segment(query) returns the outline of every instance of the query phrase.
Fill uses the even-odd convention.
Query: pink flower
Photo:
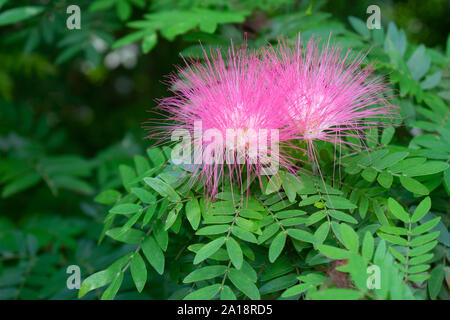
[[[173,96],[160,100],[159,109],[168,113],[167,125],[151,127],[151,137],[157,137],[162,141],[168,141],[173,134],[180,131],[189,132],[193,138],[191,142],[183,147],[182,151],[193,154],[193,176],[197,179],[204,179],[208,195],[213,196],[218,190],[219,185],[225,181],[241,185],[252,176],[270,175],[268,168],[277,170],[279,165],[289,168],[293,165],[288,156],[283,154],[284,149],[279,147],[294,138],[295,134],[288,125],[288,118],[283,116],[286,93],[276,86],[275,76],[267,65],[267,61],[263,61],[254,53],[245,48],[236,50],[232,47],[224,57],[219,49],[211,53],[212,59],[205,54],[205,60],[203,64],[193,61],[188,61],[184,69],[179,68],[179,76],[172,76],[171,80]],[[234,129],[235,140],[227,139]],[[221,143],[224,148],[220,148]]]
[[[348,50],[344,53],[342,49],[330,42],[322,42],[311,39],[304,47],[299,36],[297,40],[291,48],[284,42],[279,42],[277,47],[267,51],[266,57],[278,75],[277,87],[283,92],[287,92],[286,101],[283,107],[284,112],[290,119],[290,127],[298,133],[298,137],[305,140],[308,144],[308,155],[315,161],[313,141],[317,140],[328,141],[337,145],[357,146],[344,138],[349,137],[357,137],[365,148],[364,130],[387,125],[378,121],[383,118],[392,118],[392,108],[387,99],[391,93],[381,78],[372,75],[373,71],[371,65],[363,66],[365,55]]]

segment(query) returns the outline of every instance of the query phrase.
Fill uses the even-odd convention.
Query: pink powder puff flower
[[[284,154],[283,146],[296,136],[288,125],[288,117],[282,116],[286,93],[274,85],[275,81],[271,68],[253,52],[245,48],[237,50],[232,46],[224,56],[219,49],[211,53],[211,58],[204,52],[204,64],[197,61],[187,61],[184,69],[178,68],[179,75],[171,78],[173,96],[161,99],[158,108],[168,114],[166,124],[150,127],[152,133],[149,137],[158,139],[163,142],[169,141],[175,132],[189,132],[193,139],[182,148],[183,152],[192,153],[193,178],[204,180],[207,194],[212,198],[217,192],[220,183],[226,181],[243,186],[245,181],[255,176],[259,178],[263,175],[270,175],[281,166],[292,170],[293,164],[288,155]],[[229,141],[230,130],[234,130],[236,140]]]
[[[371,65],[363,66],[365,55],[348,50],[344,54],[342,48],[329,42],[321,42],[310,38],[306,48],[302,43],[299,35],[293,46],[289,46],[285,41],[280,41],[277,47],[267,51],[266,57],[278,75],[277,87],[283,92],[287,92],[286,99],[283,109],[289,120],[291,129],[297,132],[299,138],[307,141],[309,158],[316,162],[315,151],[313,141],[317,140],[328,141],[340,146],[345,146],[359,147],[343,138],[348,137],[357,137],[364,149],[367,138],[364,134],[364,130],[387,125],[387,122],[380,123],[380,119],[393,117],[393,106],[388,103],[391,92],[381,78],[372,75],[374,70]]]

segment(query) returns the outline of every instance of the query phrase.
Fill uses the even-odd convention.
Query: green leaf
[[[369,147],[370,148],[376,148],[378,145],[378,134],[379,136],[378,128],[369,128],[366,132],[366,138],[367,144]]]
[[[386,171],[383,171],[378,175],[377,180],[380,185],[385,188],[388,189],[391,187],[393,180],[393,175]]]
[[[252,282],[256,283],[258,275],[254,268],[246,261],[244,260],[241,270]]]
[[[438,71],[434,73],[430,75],[429,75],[424,79],[426,80],[421,81],[420,85],[423,90],[426,90],[431,89],[437,86],[441,81],[442,76],[442,72],[440,71]]]
[[[214,266],[209,266],[203,267],[194,271],[187,275],[183,281],[183,283],[189,283],[212,279],[219,276],[223,275],[226,271],[228,267],[221,265],[218,265]]]
[[[284,210],[286,211],[277,212],[275,216],[279,219],[283,219],[295,217],[306,215],[306,212],[301,210]]]
[[[418,221],[424,217],[427,212],[431,209],[431,201],[430,197],[427,197],[423,199],[416,208],[411,218],[411,223],[414,223]]]
[[[105,190],[95,197],[94,201],[103,204],[110,204],[114,203],[119,199],[121,194],[118,191],[114,190]]]
[[[222,290],[221,292],[220,299],[223,300],[235,300],[237,299],[235,295],[229,286],[225,285],[224,285]]]
[[[328,235],[330,228],[330,224],[327,220],[326,222],[322,223],[320,227],[318,228],[317,229],[314,234],[314,243],[315,245],[322,244],[326,239]]]
[[[310,196],[305,199],[304,199],[299,202],[299,206],[305,206],[313,204],[316,202],[320,201],[321,197],[320,195],[312,195],[314,196]]]
[[[117,235],[117,237],[120,237],[130,228],[138,221],[143,212],[144,211],[140,211],[135,214],[120,228],[121,230]]]
[[[152,205],[147,208],[149,209],[147,209],[143,219],[142,225],[145,226],[148,224],[153,216],[156,209],[156,205]]]
[[[5,198],[32,187],[39,183],[41,180],[41,175],[36,172],[32,172],[27,174],[26,174],[15,180],[14,180],[5,186],[2,191],[2,197]]]
[[[333,289],[328,289],[320,290],[310,294],[309,297],[313,300],[357,300],[362,298],[363,297],[363,293],[355,290],[350,289],[332,288]]]
[[[369,168],[365,168],[362,172],[361,175],[365,180],[369,182],[373,182],[377,176],[378,172],[373,168],[371,167],[367,167]]]
[[[426,271],[430,268],[430,265],[428,264],[421,264],[423,265],[412,266],[408,269],[408,273],[411,274],[420,273]]]
[[[130,192],[130,185],[132,184],[136,177],[136,174],[134,170],[130,167],[126,165],[120,165],[119,168],[120,176],[121,174],[122,183],[126,191]]]
[[[430,273],[430,278],[427,284],[429,294],[431,299],[435,300],[441,290],[444,281],[445,275],[444,267],[440,264],[439,263]]]
[[[297,276],[295,274],[291,273],[280,277],[277,277],[267,282],[259,288],[259,290],[261,295],[265,295],[273,293],[277,293],[289,287],[298,282]]]
[[[366,25],[361,19],[351,16],[349,16],[348,19],[351,25],[363,38],[368,39],[370,38],[370,32]]]
[[[162,221],[161,220],[157,220],[154,225],[154,230],[153,228],[154,236],[158,244],[163,251],[166,251],[168,244],[168,232],[164,229],[164,225]]]
[[[159,167],[163,166],[166,162],[166,158],[165,158],[163,150],[160,149],[162,148],[155,147],[153,148],[151,148],[147,149],[147,154],[151,161],[155,167]],[[143,34],[145,34],[146,30],[144,30]]]
[[[289,173],[286,173],[282,178],[282,182],[283,188],[290,202],[294,202],[297,194],[297,190],[299,189],[299,184],[301,183],[298,178]]]
[[[280,225],[277,223],[273,223],[264,229],[258,240],[258,243],[263,243],[269,239],[280,229]]]
[[[446,190],[448,195],[450,195],[450,168],[448,168],[444,173],[444,179],[443,184]]]
[[[338,220],[346,222],[355,224],[359,222],[358,221],[350,215],[341,211],[333,210],[335,209],[330,209],[329,212],[330,216]]]
[[[15,23],[29,18],[39,14],[44,11],[45,7],[30,6],[26,6],[24,7],[18,7],[7,10],[0,13],[0,26],[4,26],[6,25]]]
[[[317,286],[321,284],[328,279],[324,274],[320,273],[309,273],[305,275],[298,276],[297,279],[303,282],[310,284],[314,286]]]
[[[361,253],[364,258],[369,261],[371,261],[373,255],[374,249],[374,239],[372,235],[368,230],[365,234],[362,245]]]
[[[210,300],[219,292],[221,285],[222,284],[215,284],[213,285],[207,286],[197,290],[187,295],[183,300]]]
[[[149,27],[158,28],[164,37],[171,41],[176,37],[198,27],[202,32],[209,33],[213,33],[216,29],[219,23],[243,22],[245,20],[245,16],[249,14],[249,11],[245,10],[230,12],[220,11],[194,7],[187,10],[167,10],[159,11],[146,15],[146,21],[137,21],[129,24],[132,27]]]
[[[0,0],[0,10],[6,3],[10,0]]]
[[[413,266],[416,265],[421,264],[428,261],[432,258],[433,258],[434,254],[432,253],[428,254],[422,255],[421,256],[417,256],[413,258],[410,259],[409,264]]]
[[[145,235],[143,231],[135,229],[128,229],[124,231],[122,228],[114,228],[107,231],[106,230],[106,234],[115,240],[118,241],[131,244],[137,243],[141,241]]]
[[[429,191],[426,186],[416,180],[409,177],[401,176],[400,181],[403,187],[409,191],[420,195],[428,195]]]
[[[157,43],[157,34],[154,32],[149,32],[151,33],[146,34],[143,39],[142,42],[142,50],[145,54],[149,52],[154,48]]]
[[[117,5],[117,13],[119,17],[122,21],[128,20],[130,17],[132,12],[132,8],[130,4],[125,0],[118,0]]]
[[[144,178],[144,182],[157,192],[163,197],[168,197],[168,199],[172,202],[177,202],[181,200],[180,197],[176,191],[169,185],[160,179],[151,177],[146,177],[148,178]]]
[[[259,300],[260,298],[260,294],[258,289],[256,286],[243,272],[233,268],[231,268],[229,272],[229,278],[233,285],[250,298],[250,299],[255,300]]]
[[[212,226],[207,226],[200,229],[194,234],[199,235],[212,235],[221,234],[227,232],[230,228],[230,226],[228,225],[214,225]]]
[[[379,222],[383,225],[389,225],[389,223],[384,213],[384,212],[380,206],[377,201],[374,201],[373,204],[373,208]]]
[[[377,234],[383,239],[392,243],[403,246],[408,246],[408,242],[405,239],[398,236],[391,235],[380,232]]]
[[[397,235],[406,235],[408,234],[408,230],[402,227],[397,227],[385,225],[382,226],[378,229],[386,233]]]
[[[359,238],[357,234],[354,230],[353,228],[346,224],[342,223],[340,226],[341,237],[342,237],[344,244],[346,248],[353,252],[358,252],[359,246]]]
[[[408,278],[409,281],[414,281],[421,282],[426,280],[430,278],[430,275],[426,273],[422,273],[422,274],[409,275]]]
[[[409,223],[410,219],[409,215],[408,214],[403,208],[395,199],[391,198],[389,198],[388,201],[388,206],[391,213],[398,219],[404,222],[405,223]]]
[[[385,47],[385,51],[391,53],[393,50],[397,53],[400,58],[404,55],[406,48],[407,43],[406,36],[403,30],[398,30],[394,22],[390,22],[388,25],[388,30],[386,36]]]
[[[410,245],[414,247],[417,246],[422,245],[428,242],[433,240],[439,236],[440,232],[441,231],[434,231],[436,232],[429,233],[422,236],[417,237],[413,239],[410,243]]]
[[[133,280],[138,291],[138,293],[142,291],[146,283],[147,279],[147,271],[146,266],[144,261],[139,253],[136,253],[132,259],[130,263],[130,269]]]
[[[373,260],[374,264],[378,264],[381,265],[384,261],[386,254],[386,243],[385,241],[381,239],[378,244],[375,251]]]
[[[90,5],[89,10],[91,12],[93,12],[107,9],[113,6],[116,2],[116,0],[97,0]]]
[[[348,261],[345,265],[337,266],[336,270],[343,272],[347,272],[350,273],[353,282],[359,290],[367,290],[367,264],[362,256],[355,253],[350,255]]]
[[[225,241],[225,237],[223,236],[221,237],[216,239],[203,246],[196,254],[193,264],[197,264],[203,261],[208,258],[216,252],[221,248]]]
[[[123,272],[119,272],[113,280],[111,284],[109,286],[103,293],[101,297],[101,300],[113,300],[121,286],[123,280],[124,274]]]
[[[197,230],[198,227],[200,222],[201,214],[200,207],[197,199],[192,199],[186,203],[185,212],[186,210],[186,216],[189,222],[194,230]]]
[[[406,176],[411,177],[429,175],[435,174],[446,170],[449,166],[447,163],[439,161],[428,161],[424,163],[410,168],[409,168],[403,172]]]
[[[177,234],[179,233],[181,229],[182,221],[181,215],[177,215],[177,216],[173,224],[170,228],[173,232]],[[167,227],[167,226],[168,225],[164,226]]]
[[[278,257],[281,253],[285,245],[287,236],[286,237],[286,233],[282,231],[275,237],[271,244],[269,248],[269,261],[273,263]]]
[[[168,230],[173,226],[178,217],[178,212],[177,208],[173,208],[169,213],[166,218],[164,229],[165,230],[167,231]]]
[[[263,216],[258,212],[254,210],[250,209],[242,209],[240,210],[239,211],[239,216],[242,217],[259,220],[262,220],[263,218]]]
[[[115,206],[109,210],[110,213],[115,214],[132,214],[137,212],[141,210],[143,208],[139,205],[135,204],[128,203],[130,204],[120,204]]]
[[[119,39],[112,45],[112,49],[116,49],[136,41],[146,36],[147,33],[148,35],[148,31],[146,30],[140,30],[135,32],[134,32],[123,37]]]
[[[356,205],[344,198],[338,196],[328,195],[325,198],[327,207],[329,208],[340,209],[355,209]]]
[[[277,175],[271,176],[271,177],[268,182],[265,190],[265,194],[268,195],[272,193],[276,192],[281,188],[282,180],[281,176],[278,173]]]
[[[226,242],[226,248],[231,261],[236,269],[241,269],[243,261],[243,253],[241,248],[234,238],[231,237],[230,236]]]
[[[431,250],[437,245],[437,241],[433,241],[424,245],[411,249],[409,253],[410,256],[416,256],[421,255]]]
[[[426,232],[430,230],[436,226],[439,222],[441,218],[439,217],[437,217],[424,223],[419,226],[414,228],[411,232],[412,235],[418,235]]]
[[[412,77],[414,80],[418,80],[424,76],[428,71],[430,67],[431,62],[431,58],[427,55],[425,51],[426,49],[424,45],[420,45],[415,51],[408,61],[407,65],[411,72]]]
[[[315,213],[308,217],[309,218],[303,217],[293,217],[295,218],[284,219],[280,221],[282,226],[286,227],[293,226],[297,226],[302,224],[309,225],[313,224],[321,220],[326,217],[326,214],[324,210]]]
[[[284,298],[293,296],[298,295],[304,292],[310,288],[312,287],[312,285],[308,283],[301,283],[303,284],[299,284],[292,287],[283,292],[282,297]]]
[[[83,50],[82,42],[68,47],[59,54],[55,60],[55,64],[58,65],[63,63],[67,61]]]
[[[152,236],[148,236],[143,242],[142,245],[142,249],[145,256],[154,269],[160,274],[163,274],[164,271],[165,259],[163,252],[156,242]]]
[[[137,196],[142,202],[148,204],[152,204],[156,203],[156,197],[146,190],[142,188],[131,188],[131,192]]]
[[[297,240],[306,242],[313,243],[315,242],[315,236],[310,233],[306,231],[299,229],[289,228],[291,229],[287,229],[287,234],[291,237]]]
[[[91,275],[83,281],[80,287],[78,294],[78,298],[80,298],[90,291],[104,286],[112,281],[116,275],[116,273],[109,269],[107,269],[95,273]]]
[[[325,256],[336,260],[339,260],[348,258],[349,254],[350,253],[346,250],[328,245],[321,244],[317,246],[318,250]]]
[[[395,128],[392,126],[390,126],[385,129],[384,129],[380,140],[381,144],[385,146],[389,144],[393,137],[395,132]]]
[[[361,198],[359,206],[359,213],[361,218],[364,219],[366,215],[368,210],[369,202],[367,198],[368,197],[361,197]]]
[[[258,242],[256,238],[252,233],[237,226],[233,226],[232,230],[232,234],[237,237],[245,241],[256,243]]]
[[[405,265],[407,264],[406,259],[407,258],[393,247],[389,247],[389,250],[394,257],[398,259],[401,263]]]
[[[208,216],[203,220],[204,225],[205,224],[220,224],[231,223],[235,218],[232,216],[210,216],[212,215]]]
[[[149,170],[150,170],[150,165],[146,157],[145,157],[141,155],[135,155],[134,157],[134,161],[137,173],[140,176],[144,174]]]
[[[243,217],[237,217],[236,219],[235,217],[236,224],[246,230],[251,232],[255,230],[255,223],[250,220],[242,218]]]

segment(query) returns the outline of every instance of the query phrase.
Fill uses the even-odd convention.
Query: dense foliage
[[[400,26],[382,16],[382,30],[366,28],[366,7],[343,20],[334,13],[332,2],[316,1],[174,1],[114,0],[76,1],[82,12],[80,31],[66,28],[68,1],[16,1],[0,0],[0,103],[0,299],[311,299],[449,299],[450,278],[449,259],[450,131],[450,37],[445,33],[441,44],[426,46],[409,39]],[[224,183],[212,203],[207,199],[202,181],[192,181],[189,169],[170,162],[171,146],[154,146],[155,141],[143,140],[145,133],[140,127],[155,99],[168,94],[159,82],[182,61],[178,56],[202,58],[203,48],[218,47],[227,51],[231,38],[235,46],[243,44],[245,32],[249,48],[260,48],[282,37],[295,39],[299,31],[305,41],[313,36],[327,39],[330,34],[341,47],[369,52],[364,64],[374,64],[377,75],[388,75],[389,87],[396,93],[391,103],[398,107],[398,115],[389,127],[365,131],[369,149],[356,152],[324,142],[315,144],[322,177],[304,154],[298,156],[305,169],[295,174],[281,170],[274,180],[252,181],[249,192]],[[67,266],[79,265],[83,281],[79,290],[67,289]],[[372,288],[367,285],[376,265],[381,273],[379,286]]]

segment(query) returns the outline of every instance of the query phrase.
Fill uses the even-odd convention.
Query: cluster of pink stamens
[[[327,141],[339,145],[355,146],[346,139],[350,136],[359,138],[359,146],[364,146],[364,130],[379,126],[382,118],[390,117],[392,107],[387,100],[390,92],[381,78],[372,76],[373,70],[370,65],[363,66],[365,55],[357,54],[350,50],[344,52],[339,46],[326,42],[311,40],[303,47],[300,37],[291,45],[281,40],[276,47],[267,47],[258,52],[244,48],[237,50],[232,47],[225,56],[218,48],[209,58],[206,52],[203,63],[192,61],[186,62],[185,68],[179,68],[178,75],[171,78],[173,96],[161,99],[158,108],[168,114],[167,123],[150,127],[152,137],[164,142],[169,140],[174,131],[182,129],[194,134],[194,123],[201,123],[203,132],[214,130],[225,138],[230,128],[238,132],[237,143],[231,149],[219,151],[229,155],[231,150],[232,157],[243,156],[244,162],[220,163],[206,162],[194,164],[194,176],[205,180],[206,192],[212,196],[217,192],[219,184],[225,180],[241,182],[252,176],[261,177],[263,166],[261,159],[251,162],[246,152],[257,144],[260,148],[261,138],[255,136],[254,132],[277,130],[278,148],[268,141],[266,154],[277,159],[278,165],[294,172],[298,167],[300,159],[293,158],[293,150],[307,148],[306,155],[316,158],[313,142],[317,140]],[[193,149],[206,147],[212,140],[206,141],[202,137],[192,141]],[[318,159],[308,159],[316,165]],[[218,156],[212,152],[205,157]]]

